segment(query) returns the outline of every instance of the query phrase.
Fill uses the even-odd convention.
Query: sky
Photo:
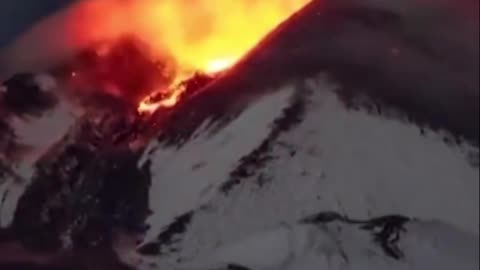
[[[59,9],[67,4],[72,2],[72,0],[0,0],[0,47],[4,46],[16,36],[29,28],[33,23]]]

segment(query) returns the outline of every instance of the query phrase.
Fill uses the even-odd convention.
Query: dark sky
[[[33,23],[59,9],[67,4],[72,2],[72,0],[0,0],[0,47],[2,47],[11,40],[15,36],[29,28]]]

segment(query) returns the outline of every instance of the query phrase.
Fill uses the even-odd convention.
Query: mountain
[[[149,116],[138,115],[123,95],[90,98],[89,107],[69,102],[60,92],[44,85],[62,85],[62,79],[54,76],[21,75],[5,82],[1,97],[2,103],[0,176],[1,218],[0,249],[4,255],[15,245],[18,259],[0,256],[0,261],[19,261],[77,269],[167,269],[204,270],[249,269],[253,270],[368,269],[478,269],[479,188],[478,151],[478,61],[478,27],[474,1],[407,2],[403,5],[373,1],[324,1],[314,1],[270,34],[235,67],[226,73],[199,84],[173,108],[161,109]]]

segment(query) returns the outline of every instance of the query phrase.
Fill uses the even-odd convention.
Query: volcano
[[[403,3],[347,0],[343,1],[314,0],[276,28],[232,67],[216,74],[194,73],[180,82],[173,80],[166,62],[155,61],[132,39],[123,39],[106,54],[99,53],[98,47],[88,49],[66,64],[42,74],[18,74],[3,83],[0,93],[0,262],[1,269],[86,269],[238,270],[389,269],[478,269],[479,229],[478,26],[478,1],[407,1]],[[150,105],[167,100],[174,95],[172,106],[156,106],[147,113],[139,108],[143,101]]]

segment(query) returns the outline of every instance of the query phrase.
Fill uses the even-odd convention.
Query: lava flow
[[[140,102],[139,112],[151,112],[161,107],[170,107],[176,104],[183,90],[176,85],[199,71],[208,74],[218,73],[230,68],[263,38],[281,23],[307,4],[310,0],[190,0],[86,0],[74,7],[75,20],[72,24],[72,32],[77,39],[98,41],[103,40],[114,40],[126,34],[135,35],[150,47],[155,54],[163,56],[168,55],[175,63],[175,78],[169,88],[168,93],[163,100],[152,103],[152,94]],[[165,89],[159,89],[152,92],[165,91]]]

